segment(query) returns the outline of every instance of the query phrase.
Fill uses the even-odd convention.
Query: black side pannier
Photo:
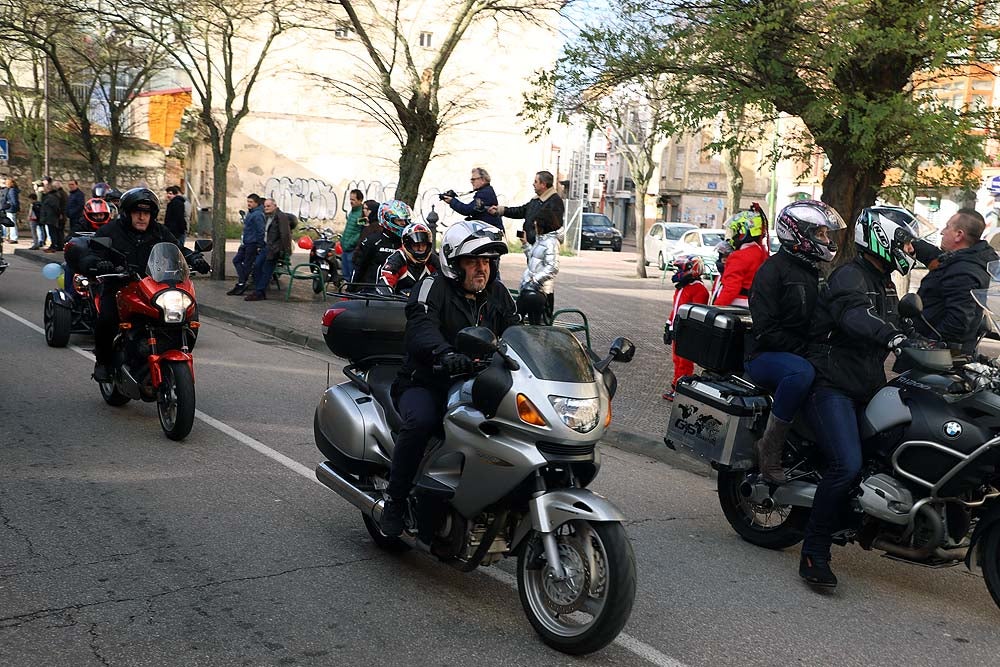
[[[751,326],[749,310],[737,307],[719,307],[700,304],[684,304],[679,308],[674,321],[674,353],[693,362],[702,368],[718,373],[742,374],[745,348],[745,337],[749,334]]]

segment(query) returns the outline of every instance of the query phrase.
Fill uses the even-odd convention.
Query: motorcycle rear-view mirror
[[[197,240],[194,245],[195,252],[203,253],[211,251],[214,245],[212,240],[205,239],[203,240]]]
[[[467,327],[458,332],[456,339],[456,347],[458,351],[474,359],[483,358],[496,352],[498,348],[498,340],[495,334],[489,329],[485,327]]]
[[[920,318],[923,308],[922,299],[918,294],[908,293],[900,300],[898,308],[899,316],[915,319]]]
[[[613,360],[619,362],[630,362],[634,356],[636,348],[634,344],[627,338],[619,337],[612,342],[609,352]]]

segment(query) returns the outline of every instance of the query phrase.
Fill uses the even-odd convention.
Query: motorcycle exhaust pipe
[[[347,478],[332,468],[329,462],[325,462],[316,467],[316,474],[317,480],[359,509],[362,513],[378,522],[381,518],[384,500],[375,498],[359,488]]]

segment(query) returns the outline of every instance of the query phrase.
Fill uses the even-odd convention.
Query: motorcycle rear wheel
[[[636,573],[634,553],[623,527],[617,523],[588,523],[581,521],[572,521],[558,528],[556,535],[561,563],[571,574],[567,580],[560,582],[551,577],[551,570],[543,558],[544,550],[538,534],[529,538],[518,557],[517,576],[519,597],[528,620],[544,642],[558,651],[573,655],[583,655],[599,650],[613,641],[619,634],[630,616],[636,589]],[[588,533],[593,555],[593,563],[587,556],[586,541]]]
[[[717,487],[720,505],[727,520],[740,537],[754,545],[770,549],[781,550],[795,545],[803,539],[805,526],[809,516],[808,508],[779,505],[768,511],[756,505],[740,494],[739,488],[747,476],[745,471],[719,471]]]
[[[323,292],[326,280],[326,276],[325,272],[312,265],[309,270],[313,274],[312,285],[312,291],[316,294]]]
[[[43,316],[44,316],[44,328],[46,343],[52,347],[66,347],[70,339],[72,323],[72,313],[69,309],[57,305],[49,294],[45,301]]]
[[[157,397],[157,409],[162,429],[168,438],[178,441],[184,439],[190,432],[193,426],[195,407],[195,393],[193,376],[186,361],[165,362],[161,368],[162,378]]]

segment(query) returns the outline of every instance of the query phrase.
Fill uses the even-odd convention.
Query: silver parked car
[[[697,228],[693,225],[687,223],[669,222],[656,222],[645,235],[645,263],[648,267],[652,262],[652,258],[655,258],[656,265],[662,269],[673,255],[674,246],[678,243],[684,233]]]

